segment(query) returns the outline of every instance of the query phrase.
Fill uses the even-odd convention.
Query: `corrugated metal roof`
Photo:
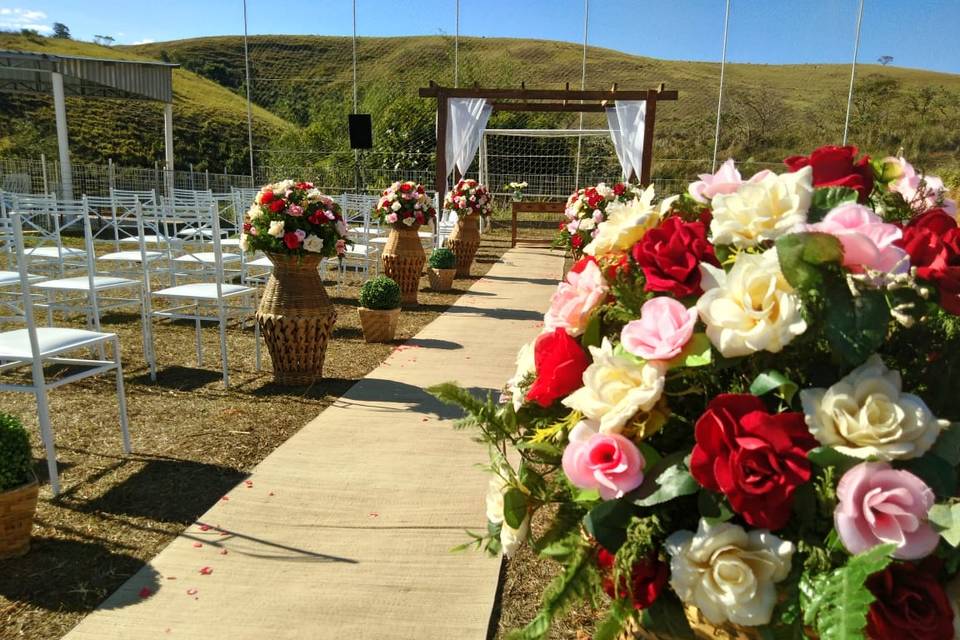
[[[163,62],[103,59],[16,51],[0,50],[0,91],[51,93],[52,89],[51,73],[58,72],[64,76],[65,93],[69,96],[87,96],[154,100],[172,103],[172,69],[180,65]]]

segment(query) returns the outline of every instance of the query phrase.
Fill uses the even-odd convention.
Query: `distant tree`
[[[71,34],[69,28],[65,24],[58,22],[54,22],[52,26],[53,34],[53,38],[64,39],[71,39]]]
[[[878,58],[878,61],[881,65],[886,66],[893,62],[894,57],[889,55],[883,55]]]

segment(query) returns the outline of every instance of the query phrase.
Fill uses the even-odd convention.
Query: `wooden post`
[[[442,207],[446,189],[446,135],[448,116],[448,108],[447,97],[441,88],[437,95],[437,129],[436,136],[437,140],[436,159],[436,169],[435,184],[438,200],[438,206]]]
[[[660,89],[649,89],[646,98],[646,108],[644,126],[644,136],[642,152],[642,162],[640,179],[639,181],[641,186],[648,186],[651,178],[651,169],[653,153],[653,143],[656,111],[657,99]]]

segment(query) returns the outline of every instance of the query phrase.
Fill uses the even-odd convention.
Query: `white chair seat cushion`
[[[79,291],[85,291],[89,290],[89,280],[87,276],[78,276],[76,277],[50,280],[38,283],[33,286],[36,288],[46,290]],[[131,286],[139,286],[139,281],[123,278],[108,276],[94,276],[94,289],[99,290]]]
[[[45,356],[85,346],[113,338],[114,334],[69,328],[37,327],[37,333],[40,355]],[[19,329],[0,333],[0,359],[7,360],[15,360],[32,359],[28,329]]]
[[[158,235],[144,235],[143,239],[145,243],[150,244],[155,244],[168,242],[166,237]],[[119,239],[121,243],[139,243],[139,238],[131,236]]]
[[[64,247],[59,250],[55,247],[36,247],[24,250],[25,255],[30,256],[55,258],[64,257],[82,257],[86,255],[84,250],[68,247]]]
[[[98,257],[97,260],[107,261],[140,262],[142,258],[139,250],[129,250],[109,253]],[[161,257],[164,253],[157,251],[144,251],[148,261]]]
[[[347,246],[345,252],[347,256],[368,256],[376,251],[376,248],[363,244],[355,243],[355,244]]]
[[[193,283],[166,288],[152,292],[152,295],[177,298],[217,300],[217,288],[216,283]],[[249,292],[257,291],[253,288],[235,284],[222,284],[221,289],[224,298]]]
[[[182,230],[177,233],[178,236],[184,238],[190,238],[200,236],[207,238],[213,238],[213,229],[204,229],[188,228]]]
[[[16,271],[12,271],[0,270],[0,287],[3,287],[15,285],[19,285],[20,281],[20,274]],[[44,279],[40,276],[28,274],[28,279],[32,282]]]
[[[221,246],[239,247],[240,242],[240,238],[225,238],[220,241]]]
[[[264,256],[254,260],[246,262],[245,265],[249,267],[272,267],[273,264],[268,257]]]
[[[198,252],[179,256],[173,260],[179,263],[192,263],[215,264],[216,258],[214,252]],[[241,258],[239,254],[231,253],[222,253],[221,258],[224,263],[239,261]]]
[[[385,245],[387,243],[388,239],[387,237],[377,237],[369,239],[371,240],[368,241],[373,244],[381,244]]]

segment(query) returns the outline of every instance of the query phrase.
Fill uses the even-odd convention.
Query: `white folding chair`
[[[48,271],[62,278],[67,268],[83,267],[86,261],[86,256],[84,250],[64,245],[64,232],[79,232],[81,216],[86,206],[77,202],[58,201],[52,194],[48,196],[36,196],[14,197],[11,210],[22,214],[21,223],[24,230],[31,235],[31,246],[25,249],[25,256],[34,269],[41,271]]]
[[[41,436],[44,444],[52,490],[55,496],[60,492],[55,443],[49,413],[48,394],[53,389],[78,380],[110,371],[115,371],[123,449],[128,454],[131,450],[119,341],[116,334],[71,328],[36,326],[30,290],[30,277],[26,270],[23,230],[20,213],[11,215],[14,230],[23,315],[26,328],[0,332],[0,373],[29,365],[31,369],[30,384],[0,382],[0,391],[25,392],[35,394]],[[49,381],[45,378],[44,364],[67,365],[72,371]],[[99,359],[84,359],[65,355],[79,350],[88,350],[99,355]],[[106,348],[108,344],[112,357],[108,358]]]

